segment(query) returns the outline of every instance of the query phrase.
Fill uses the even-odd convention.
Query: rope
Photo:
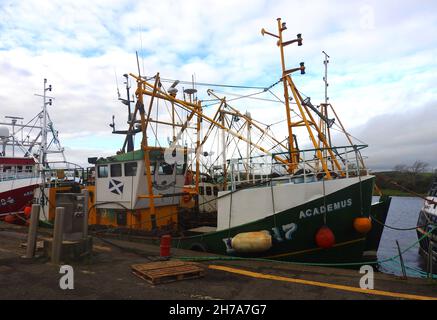
[[[289,264],[309,266],[326,266],[330,267],[351,266],[367,265],[380,264],[393,261],[401,256],[398,254],[388,258],[381,260],[363,262],[347,263],[314,263],[296,262],[276,260],[261,258],[249,258],[239,257],[217,256],[193,257],[177,257],[181,260],[192,261],[206,261],[221,260],[225,261],[229,260],[242,261],[252,261],[271,262]],[[430,236],[431,234],[437,227],[435,225],[430,231],[426,233],[415,242],[400,253],[403,254],[408,251],[415,246],[426,237]]]
[[[380,174],[377,176],[391,184],[396,186],[407,192],[428,202],[428,203],[437,205],[437,202],[433,200],[429,199],[427,199],[427,197],[413,191],[401,185],[387,177],[381,174]]]
[[[221,87],[231,88],[250,89],[257,89],[264,90],[265,88],[266,87],[254,86],[232,85],[226,84],[218,84],[208,83],[196,82],[195,85],[198,86],[202,86]],[[173,82],[177,80],[171,79],[160,78],[161,81],[164,82]],[[182,80],[178,82],[181,84],[187,84],[191,85],[194,83],[191,81],[182,81]]]
[[[372,221],[374,221],[381,225],[382,225],[387,228],[399,231],[407,231],[414,230],[419,228],[423,228],[429,225],[429,224],[424,225],[422,226],[418,226],[407,228],[402,228],[390,226],[382,222],[377,219],[372,215],[371,214]],[[431,225],[437,225],[432,223],[431,223]]]
[[[270,185],[271,192],[272,204],[273,217],[274,227],[276,230],[277,226],[276,215],[276,211],[274,197],[273,181],[271,178]],[[271,158],[271,169],[270,176],[274,175],[273,174],[273,158]]]
[[[323,198],[325,211],[323,217],[324,225],[328,224],[327,223],[326,200],[326,193],[325,180],[323,177],[322,181],[323,193]]]

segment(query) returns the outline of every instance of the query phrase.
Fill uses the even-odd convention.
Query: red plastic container
[[[160,246],[160,256],[162,257],[166,257],[170,256],[171,239],[171,235],[165,235],[161,237]]]

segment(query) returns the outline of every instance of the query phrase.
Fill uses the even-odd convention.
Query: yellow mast
[[[299,151],[295,148],[292,133],[292,127],[295,126],[305,125],[308,131],[312,143],[316,151],[316,155],[322,165],[323,171],[325,172],[328,179],[332,178],[330,171],[327,165],[327,159],[320,150],[321,142],[330,156],[331,160],[341,175],[345,173],[341,170],[341,166],[337,160],[325,135],[317,124],[315,120],[294,84],[290,75],[292,72],[300,71],[303,75],[305,72],[305,67],[303,62],[300,63],[300,67],[290,69],[286,69],[285,63],[284,52],[283,48],[288,45],[294,43],[298,43],[298,47],[302,45],[302,39],[301,34],[298,34],[296,39],[284,42],[283,39],[282,32],[287,29],[285,22],[281,22],[281,18],[278,18],[278,35],[276,35],[267,31],[263,28],[261,31],[262,35],[268,34],[269,35],[278,38],[277,44],[280,48],[282,73],[282,79],[284,86],[284,92],[288,130],[289,134],[288,138],[290,147],[289,148],[290,161],[289,172],[293,172],[297,166],[299,161]],[[289,100],[289,94],[288,89],[290,89],[293,97],[299,110],[302,121],[292,123],[291,118]],[[311,125],[316,130],[317,136],[317,140],[312,130]]]
[[[150,149],[148,145],[147,126],[148,124],[154,99],[158,86],[160,82],[159,77],[159,73],[157,73],[154,84],[153,89],[153,93],[151,97],[147,114],[147,119],[146,119],[143,100],[143,96],[142,92],[143,90],[144,84],[143,80],[139,77],[137,79],[137,87],[136,94],[138,103],[135,110],[139,109],[141,118],[142,141],[141,145],[144,155],[144,160],[146,176],[148,188],[148,195],[140,195],[139,198],[148,198],[149,200],[150,211],[151,215],[155,214],[154,196],[153,189],[153,185],[150,167],[150,155],[149,153]]]
[[[294,42],[298,42],[299,47],[302,43],[301,39],[299,34],[298,39],[293,41],[283,42],[282,32],[286,29],[285,23],[281,23],[281,18],[277,18],[278,26],[278,35],[276,35],[267,31],[263,28],[261,31],[262,35],[267,34],[274,37],[278,38],[277,44],[280,49],[280,53],[282,72],[282,80],[284,87],[284,96],[285,102],[287,123],[288,135],[288,143],[289,157],[288,172],[291,173],[297,168],[299,160],[299,154],[296,149],[294,145],[292,126],[291,119],[289,98],[288,87],[285,78],[288,73],[285,66],[284,47],[285,46]]]
[[[197,118],[197,124],[196,129],[197,133],[196,148],[196,154],[195,152],[196,160],[196,176],[195,187],[196,193],[199,189],[200,171],[200,163],[199,158],[201,150],[200,139],[201,119],[202,111],[201,102],[197,100],[197,109],[198,113]]]

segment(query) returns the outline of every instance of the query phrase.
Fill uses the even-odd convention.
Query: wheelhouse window
[[[212,188],[209,186],[208,186],[204,189],[206,189],[206,195],[211,196],[212,194]]]
[[[124,166],[125,176],[136,176],[137,168],[137,162],[127,162],[129,163],[125,163]]]
[[[158,169],[158,174],[161,175],[171,175],[173,174],[174,166],[175,165],[171,165],[163,162],[159,164]]]
[[[108,177],[108,166],[106,165],[102,165],[98,166],[98,177],[100,178],[104,178]]]
[[[218,196],[218,188],[215,186],[214,185],[213,192],[214,196]]]
[[[182,164],[176,164],[176,175],[181,175],[185,174],[186,168],[186,163]]]
[[[121,164],[112,164],[110,167],[111,173],[111,177],[121,177],[122,175],[122,169]]]
[[[199,195],[204,195],[204,187],[203,186],[199,186]]]

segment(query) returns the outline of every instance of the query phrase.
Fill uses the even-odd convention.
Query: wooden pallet
[[[205,273],[203,268],[199,264],[190,262],[176,261],[160,261],[158,262],[153,262],[142,264],[136,264],[131,266],[133,274],[150,283],[154,285],[159,284],[183,280],[196,278],[203,277]]]

